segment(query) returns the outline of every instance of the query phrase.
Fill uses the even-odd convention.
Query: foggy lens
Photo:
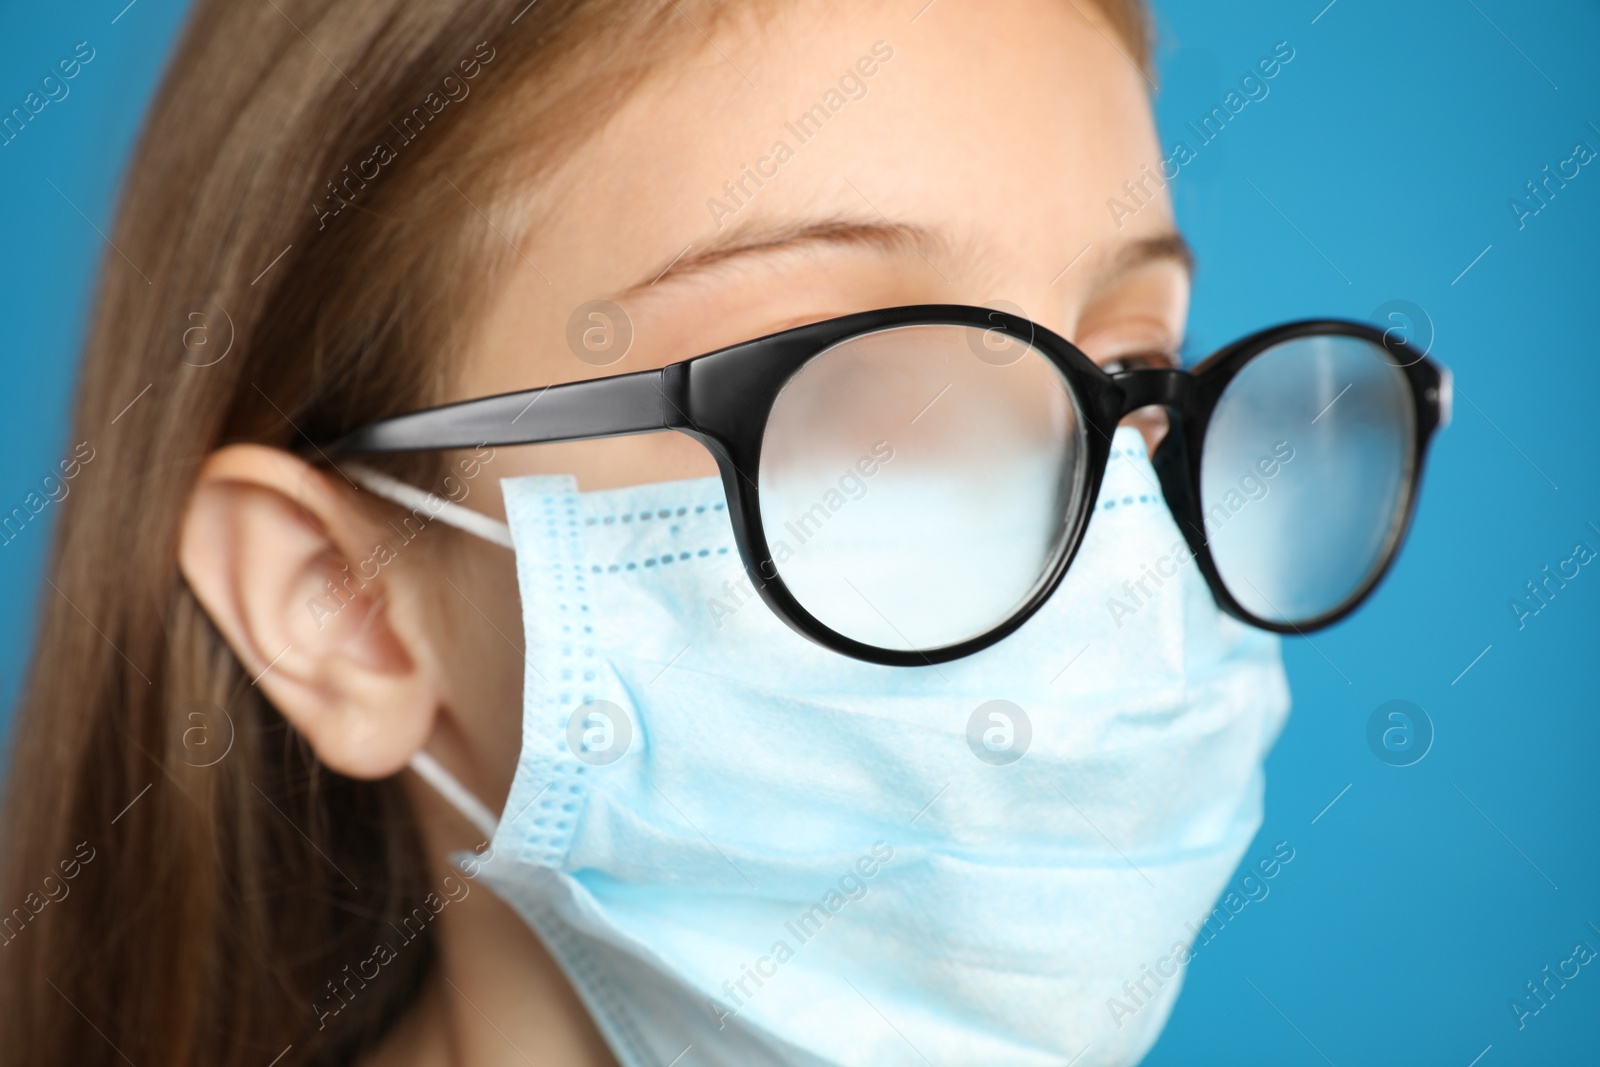
[[[1269,349],[1246,365],[1223,391],[1205,436],[1200,485],[1206,536],[1222,582],[1245,610],[1264,620],[1280,623],[1305,623],[1340,608],[1361,589],[1392,552],[1407,504],[1415,458],[1415,415],[1407,378],[1383,347],[1356,337],[1324,335],[1293,339]]]
[[[759,473],[760,515],[777,572],[801,605],[823,624],[847,637],[885,649],[935,649],[980,636],[1007,620],[1026,603],[1061,548],[1083,463],[1082,430],[1066,382],[1048,358],[1019,340],[955,324],[896,327],[845,341],[817,356],[785,385],[771,412],[763,441]]]

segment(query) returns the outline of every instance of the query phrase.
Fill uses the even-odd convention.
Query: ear
[[[338,474],[320,470],[283,451],[256,445],[233,445],[212,454],[202,467],[182,524],[178,563],[193,592],[259,688],[311,745],[321,762],[336,772],[355,778],[381,778],[398,772],[429,738],[440,701],[440,686],[431,655],[416,631],[397,624],[393,583],[400,579],[377,553],[376,525],[363,514]]]

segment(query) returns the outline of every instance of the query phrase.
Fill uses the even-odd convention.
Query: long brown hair
[[[523,228],[502,210],[565,142],[594,130],[665,51],[695,45],[716,3],[685,0],[280,0],[275,5],[199,0],[152,111],[127,180],[100,285],[75,415],[73,489],[62,505],[31,672],[18,708],[7,784],[0,931],[0,1063],[261,1065],[273,1062],[349,1063],[374,1044],[418,993],[434,957],[426,937],[325,1029],[312,1006],[328,980],[327,961],[362,957],[428,893],[418,831],[397,781],[354,781],[329,772],[264,699],[182,581],[175,558],[179,524],[199,462],[223,442],[276,443],[413,408],[443,396],[465,326]],[[1134,0],[1096,3],[1141,60],[1149,55],[1142,7]],[[424,484],[439,473],[425,457],[395,469]]]

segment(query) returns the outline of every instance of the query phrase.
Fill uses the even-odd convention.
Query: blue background
[[[1530,11],[1507,0],[1444,0],[1400,6],[1360,0],[1159,4],[1159,117],[1166,147],[1183,138],[1197,153],[1171,184],[1178,215],[1200,258],[1190,338],[1195,354],[1272,321],[1316,314],[1368,318],[1392,300],[1420,309],[1397,321],[1456,371],[1456,422],[1437,442],[1412,538],[1392,575],[1366,609],[1332,630],[1284,644],[1296,706],[1268,766],[1267,821],[1246,862],[1288,840],[1296,857],[1195,959],[1174,1016],[1147,1064],[1520,1064],[1594,1063],[1600,1054],[1600,960],[1585,967],[1520,1029],[1508,1003],[1582,941],[1599,948],[1600,859],[1600,563],[1588,566],[1520,629],[1509,602],[1581,541],[1600,552],[1600,479],[1594,430],[1600,373],[1593,337],[1600,227],[1600,160],[1591,163],[1520,229],[1508,202],[1582,140],[1600,152],[1600,14],[1592,4],[1557,0]],[[177,0],[6,5],[0,42],[0,112],[17,105],[53,62],[87,39],[97,56],[0,156],[0,307],[5,359],[0,411],[0,511],[20,503],[67,451],[66,415],[74,367],[120,170],[185,6]],[[27,656],[49,527],[41,520],[0,551],[0,705],[9,709]],[[1393,698],[1420,705],[1436,733],[1427,757],[1407,768],[1381,763],[1366,743],[1368,717]],[[1209,145],[1188,130],[1282,40],[1296,55]]]

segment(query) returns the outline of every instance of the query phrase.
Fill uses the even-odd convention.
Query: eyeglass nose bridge
[[[1194,393],[1196,379],[1190,372],[1175,368],[1146,368],[1119,372],[1110,377],[1121,393],[1120,405],[1108,412],[1113,423],[1140,409],[1154,405],[1182,412],[1188,408]]]

